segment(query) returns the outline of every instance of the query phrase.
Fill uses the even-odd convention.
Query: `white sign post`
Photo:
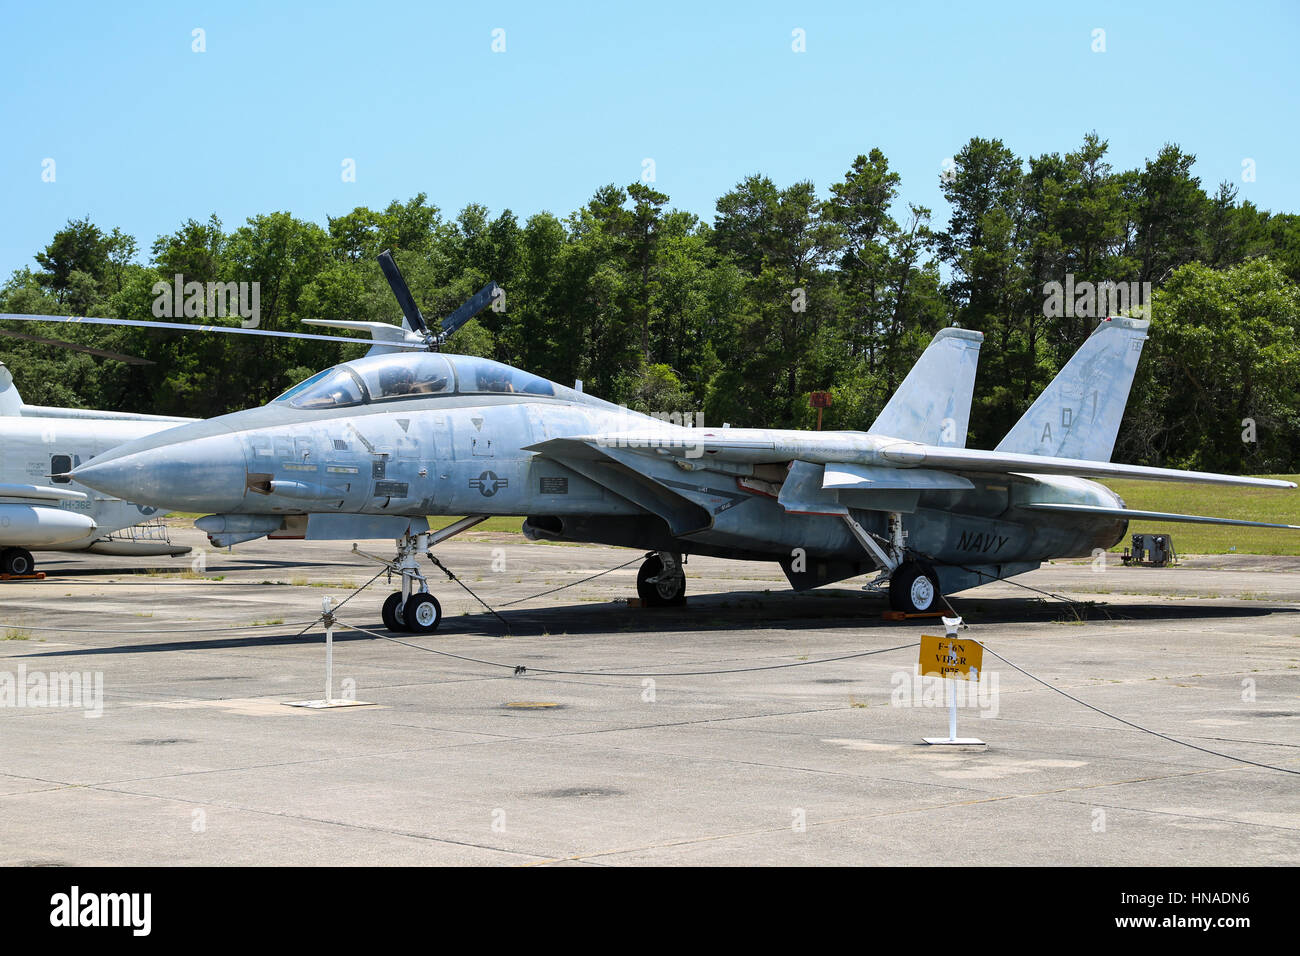
[[[332,691],[333,649],[333,634],[336,621],[333,612],[332,598],[326,595],[322,602],[322,621],[324,625],[326,654],[325,661],[325,698],[318,700],[309,700],[293,702],[285,702],[286,706],[316,709],[322,709],[373,705],[371,703],[345,698],[334,698]]]
[[[979,653],[970,658],[959,656],[958,631],[962,623],[962,618],[943,617],[946,638],[936,644],[927,645],[927,638],[923,635],[921,669],[922,677],[931,672],[942,675],[935,678],[944,680],[947,691],[949,706],[948,738],[923,738],[925,744],[976,749],[985,749],[988,744],[977,738],[963,738],[957,736],[957,681],[964,679],[976,685],[979,679],[979,667],[982,663],[982,647],[976,642],[969,642],[977,648]],[[939,661],[926,661],[926,653],[938,657]],[[938,671],[927,671],[927,667],[937,667]],[[930,637],[930,642],[937,640]]]

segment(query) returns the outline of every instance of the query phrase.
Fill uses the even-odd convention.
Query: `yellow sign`
[[[920,674],[924,677],[928,676],[959,680],[978,680],[982,667],[983,646],[973,639],[922,635],[920,646]]]

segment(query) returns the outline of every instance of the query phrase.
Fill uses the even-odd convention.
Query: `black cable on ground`
[[[1134,729],[1174,743],[1205,753],[1249,765],[1295,775],[1300,775],[1300,770],[1290,769],[1262,763],[1216,751],[1191,743],[1145,727],[1094,706],[1030,673],[979,641],[983,647],[1004,663],[1038,683],[1075,702],[1095,712],[1124,724]]]
[[[596,573],[582,579],[500,605],[501,608],[506,608],[578,585],[615,571],[619,570],[639,561],[644,560],[644,556],[640,555],[619,565]]]
[[[428,553],[428,557],[435,566],[442,570],[447,577],[459,585],[495,617],[500,621],[509,636],[513,636],[509,623],[493,608],[465,584],[432,553]]]
[[[856,659],[918,646],[918,641],[904,645],[814,660],[750,667],[700,671],[659,672],[581,671],[541,668],[531,668],[532,673],[566,676],[653,678],[669,677],[713,676],[782,669]],[[1299,776],[1300,771],[1263,763],[1209,749],[1142,726],[1084,701],[1023,669],[980,641],[983,647],[1000,660],[1032,680],[1078,704],[1136,730],[1197,751],[1247,765]],[[508,669],[517,676],[529,673],[529,667],[468,657],[408,642],[340,621],[341,626],[356,632],[403,646],[464,662]],[[467,586],[433,554],[428,553],[432,562],[502,623],[508,634],[512,634],[508,622],[492,607]],[[638,557],[585,578],[502,605],[507,607],[566,589],[620,569],[642,559]],[[952,565],[983,577],[1003,581],[1075,606],[1084,606],[1082,602],[960,565]],[[386,566],[331,609],[331,614],[358,595],[391,569]],[[171,630],[199,631],[246,630],[280,625],[254,625],[214,628],[190,627],[149,633],[165,633]],[[953,607],[947,596],[940,591],[940,597],[954,618],[962,618],[964,627],[970,627]],[[295,636],[299,637],[323,620],[323,614],[310,622]],[[936,560],[922,551],[908,548],[910,552],[931,561]],[[55,628],[31,626],[26,630],[62,630]],[[103,633],[141,633],[124,631],[98,630]],[[12,625],[16,629],[24,629],[22,625]]]
[[[1139,731],[1194,750],[1244,764],[1300,776],[1300,771],[1262,763],[1209,749],[1142,726],[1117,715],[1104,710],[1083,700],[1021,668],[991,648],[984,641],[978,640],[981,646],[1009,666],[1045,687],[1088,709]],[[962,627],[969,629],[970,625],[965,623],[965,618],[957,613],[946,595],[941,592],[940,596],[954,618],[960,618],[963,622]],[[1078,603],[1066,598],[1059,598],[1073,605]],[[1044,590],[1042,593],[1057,597]],[[1019,585],[1028,589],[1027,585]]]

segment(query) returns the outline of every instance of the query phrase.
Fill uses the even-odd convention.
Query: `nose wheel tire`
[[[30,552],[21,548],[9,548],[0,553],[0,572],[16,575],[27,575],[32,573],[34,568],[34,559]]]
[[[385,601],[381,610],[382,619],[386,628],[392,631],[406,631],[407,629],[402,613],[402,595],[400,591],[394,591]]]
[[[412,595],[403,606],[401,614],[407,630],[416,633],[431,633],[439,626],[442,616],[440,603],[430,594],[426,592]]]
[[[915,562],[905,562],[896,569],[890,579],[889,589],[891,606],[894,610],[909,613],[922,613],[935,611],[941,606],[943,596],[937,579],[932,572]]]
[[[676,561],[671,569],[666,569],[663,559],[657,555],[653,555],[644,562],[638,572],[637,583],[637,593],[645,607],[681,606],[685,604],[685,576],[680,564]]]

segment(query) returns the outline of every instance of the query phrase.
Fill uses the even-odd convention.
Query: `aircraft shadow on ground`
[[[755,591],[693,597],[686,608],[631,608],[615,602],[503,610],[499,612],[514,637],[574,636],[661,633],[676,643],[683,632],[705,633],[750,630],[868,629],[884,638],[891,630],[928,624],[941,630],[939,618],[913,618],[901,623],[881,618],[888,605],[879,597],[836,591],[772,595]],[[1075,604],[1024,598],[981,598],[977,601],[954,599],[954,609],[973,625],[1040,623],[1089,624],[1249,619],[1280,612],[1300,613],[1293,605],[1242,604],[1190,606],[1165,602],[1113,605],[1097,602]],[[415,634],[385,631],[374,608],[361,607],[341,617],[334,639],[339,642],[382,640],[348,628],[350,624],[405,641],[422,643],[441,650],[455,651],[455,637],[505,637],[506,629],[495,616],[483,610],[446,617],[435,634]],[[258,634],[217,638],[192,638],[14,655],[17,660],[283,646],[324,642],[323,630],[319,626],[304,633]]]
[[[225,564],[214,562],[209,563],[200,574],[206,575],[227,574],[243,571],[273,570],[294,572],[295,576],[301,576],[304,570],[315,568],[346,568],[355,573],[357,569],[357,564],[342,561],[336,562],[321,561],[307,562],[296,560],[277,561],[268,559]],[[171,566],[99,568],[61,567],[41,564],[38,570],[44,571],[47,580],[67,578],[106,576],[175,576],[191,570],[189,563]],[[256,584],[261,582],[249,582],[231,581],[235,584],[246,583]]]

